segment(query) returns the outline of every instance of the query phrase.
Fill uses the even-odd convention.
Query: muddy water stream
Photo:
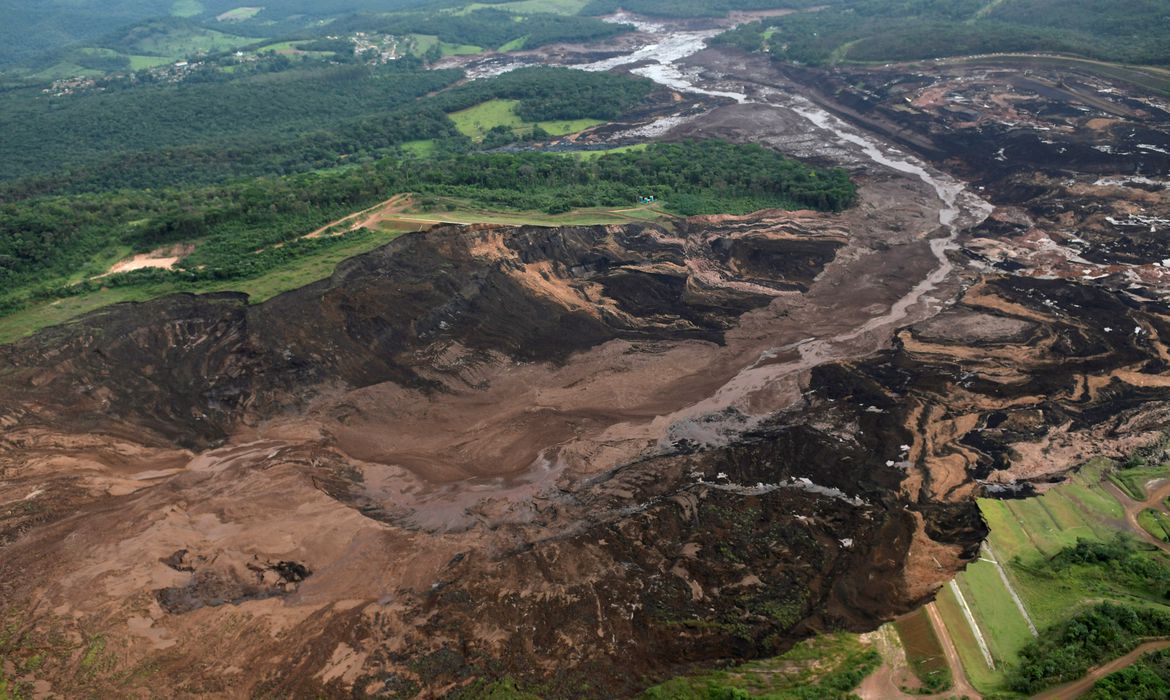
[[[731,99],[740,104],[764,104],[787,109],[806,120],[815,129],[826,133],[826,139],[851,144],[874,165],[919,179],[934,191],[939,201],[938,217],[939,231],[923,232],[927,235],[942,233],[930,241],[930,249],[938,265],[882,315],[871,317],[856,328],[827,338],[809,338],[787,348],[769,348],[758,361],[741,370],[712,396],[670,415],[670,440],[691,436],[686,426],[701,415],[715,413],[731,407],[743,408],[749,397],[778,382],[826,362],[865,354],[880,347],[894,326],[927,317],[931,312],[931,293],[954,271],[948,255],[961,226],[977,223],[988,215],[992,207],[967,191],[963,183],[931,170],[914,158],[870,139],[801,96],[769,88],[756,91],[760,98],[750,96],[745,85],[737,92],[734,85],[712,84],[682,62],[707,47],[705,42],[722,30],[672,30],[622,13],[609,19],[635,25],[640,32],[651,37],[645,45],[631,53],[573,67],[593,71],[638,64],[632,72],[679,91]],[[765,363],[767,357],[792,348],[797,350],[800,358],[786,363]],[[667,117],[664,126],[674,127],[679,120]],[[709,438],[709,427],[700,431]]]
[[[707,41],[721,30],[675,29],[619,14],[610,19],[636,24],[642,43],[624,54],[566,66],[596,72],[628,65],[638,74],[678,91],[721,98],[741,105],[760,104],[791,113],[795,124],[803,123],[826,144],[845,144],[864,168],[889,172],[925,183],[938,199],[936,224],[930,222],[918,235],[920,240],[930,239],[920,279],[907,281],[908,291],[885,307],[848,309],[848,321],[834,325],[810,325],[804,332],[786,323],[744,349],[742,358],[726,369],[726,380],[716,389],[681,397],[655,418],[614,423],[586,440],[599,445],[637,445],[637,452],[667,450],[680,438],[703,444],[721,444],[800,400],[799,379],[809,370],[824,363],[867,355],[887,344],[894,327],[928,317],[938,309],[942,300],[930,297],[954,271],[948,255],[959,229],[983,218],[989,208],[965,190],[963,184],[933,170],[888,144],[876,142],[798,95],[762,84],[747,85],[703,75],[685,60],[706,48]],[[573,446],[549,446],[516,484],[466,482],[423,495],[417,493],[396,505],[411,510],[421,497],[429,508],[440,508],[442,523],[461,521],[459,514],[485,497],[518,503],[549,487],[573,461]],[[547,56],[525,55],[472,60],[464,66],[472,78],[501,73],[523,65],[548,61]],[[663,133],[693,117],[676,114],[644,127],[646,137]],[[620,446],[614,451],[619,463],[635,456]],[[743,488],[776,488],[802,485],[750,485]],[[439,526],[433,517],[420,525]],[[566,448],[571,456],[562,460]]]
[[[749,85],[705,76],[699,68],[687,64],[687,59],[707,48],[707,41],[725,29],[688,29],[652,22],[623,12],[606,19],[635,26],[641,43],[626,53],[591,62],[565,63],[566,67],[597,72],[627,66],[635,73],[674,90],[731,100],[738,104],[762,104],[787,111],[808,123],[810,131],[822,133],[825,143],[849,146],[863,163],[924,182],[938,199],[937,229],[920,232],[923,238],[930,237],[929,247],[936,264],[910,290],[884,310],[858,320],[856,326],[844,331],[837,329],[818,335],[814,329],[803,339],[784,338],[779,347],[766,348],[711,395],[653,421],[652,431],[658,431],[663,446],[683,437],[701,442],[719,443],[738,430],[730,426],[712,426],[709,417],[733,407],[750,419],[738,429],[748,428],[772,412],[787,407],[773,403],[762,411],[752,410],[753,398],[782,386],[794,387],[797,377],[820,364],[867,355],[886,344],[894,327],[925,319],[938,310],[943,301],[930,296],[954,271],[948,254],[961,228],[978,223],[990,213],[991,207],[966,189],[964,184],[932,169],[891,145],[878,142],[820,108],[801,95],[762,84]],[[548,64],[549,56],[534,54],[473,60],[464,66],[472,78],[494,75],[526,65]],[[619,138],[655,138],[698,116],[681,114],[666,117],[615,135]],[[792,360],[775,362],[773,357],[793,356]]]

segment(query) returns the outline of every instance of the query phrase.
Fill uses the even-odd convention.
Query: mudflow
[[[986,530],[972,499],[978,491],[1036,489],[1094,454],[1119,454],[1165,427],[1170,328],[1157,232],[1167,207],[1165,158],[1123,141],[1131,133],[1156,148],[1170,118],[1153,99],[1120,85],[1091,94],[1054,67],[1039,109],[1036,82],[1004,81],[994,66],[955,66],[930,74],[890,68],[857,75],[784,74],[761,59],[707,50],[669,67],[723,105],[674,125],[667,138],[701,135],[760,142],[799,157],[848,167],[861,187],[858,205],[842,214],[770,211],[744,217],[699,217],[662,224],[554,229],[438,226],[346,262],[327,280],[254,306],[240,295],[178,296],[105,310],[0,349],[0,608],[5,612],[7,665],[41,654],[44,662],[24,676],[44,695],[276,697],[437,697],[507,676],[550,697],[620,697],[697,666],[778,653],[808,634],[829,629],[867,630],[928,600],[976,552]],[[955,95],[1010,111],[954,112]],[[1086,157],[1053,163],[1040,157],[1062,147]],[[1057,145],[1028,150],[1030,132]],[[1014,167],[993,167],[1001,143]]]

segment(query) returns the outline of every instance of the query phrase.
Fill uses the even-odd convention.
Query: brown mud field
[[[946,72],[854,96],[847,74],[795,74],[738,54],[705,51],[688,59],[703,89],[753,97],[718,101],[666,135],[756,141],[796,156],[847,167],[861,186],[858,205],[843,213],[774,212],[606,227],[437,227],[344,262],[331,278],[254,306],[239,295],[180,296],[108,309],[0,349],[0,607],[14,633],[5,638],[6,673],[50,696],[146,696],[163,687],[174,697],[454,697],[506,677],[547,697],[623,697],[690,668],[777,653],[819,629],[868,630],[923,603],[976,553],[986,530],[972,498],[986,483],[1012,485],[1056,478],[1093,454],[1119,454],[1166,426],[1170,324],[1156,233],[1167,207],[1165,159],[1138,147],[1158,146],[1165,115],[1144,96],[1060,88],[1043,93],[1045,109],[1027,101],[1040,83],[951,80]],[[1056,167],[1005,123],[1047,126],[1044,138],[1087,154]],[[1015,110],[966,128],[949,110],[955,96]],[[816,80],[821,107],[857,123],[814,122],[807,84]],[[1003,143],[1018,167],[989,166]]]

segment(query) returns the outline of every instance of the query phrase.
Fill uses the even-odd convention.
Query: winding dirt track
[[[1136,662],[1143,654],[1164,649],[1170,647],[1170,640],[1145,642],[1128,654],[1096,668],[1080,679],[1047,691],[1038,695],[1034,696],[1032,700],[1071,700],[1079,697],[1090,690],[1098,680],[1109,674],[1125,668]]]
[[[1130,529],[1142,539],[1170,554],[1170,544],[1155,537],[1143,528],[1138,521],[1138,516],[1143,509],[1150,508],[1161,508],[1160,504],[1170,495],[1170,480],[1166,480],[1152,491],[1144,501],[1135,501],[1112,483],[1106,482],[1105,487],[1121,504],[1125,512],[1125,520]]]

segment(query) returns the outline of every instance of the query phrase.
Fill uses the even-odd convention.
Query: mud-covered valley
[[[619,145],[647,135],[757,142],[796,157],[847,168],[860,187],[857,205],[840,214],[776,211],[599,227],[437,226],[341,264],[330,278],[255,306],[241,295],[179,296],[107,309],[0,349],[0,606],[26,654],[45,658],[29,679],[44,696],[144,696],[163,686],[179,697],[450,697],[506,677],[549,697],[624,697],[692,668],[776,654],[807,634],[838,629],[864,631],[923,604],[977,553],[986,529],[973,500],[976,493],[1041,489],[1093,455],[1121,455],[1167,426],[1170,260],[1162,237],[1170,221],[1170,104],[1142,89],[1065,64],[1001,65],[1004,59],[824,72],[782,68],[759,56],[699,47],[708,29],[684,28],[701,40],[657,63],[636,44],[603,55],[553,47],[542,59],[628,67],[678,92],[679,114],[647,113],[645,123],[602,127],[578,141]]]

